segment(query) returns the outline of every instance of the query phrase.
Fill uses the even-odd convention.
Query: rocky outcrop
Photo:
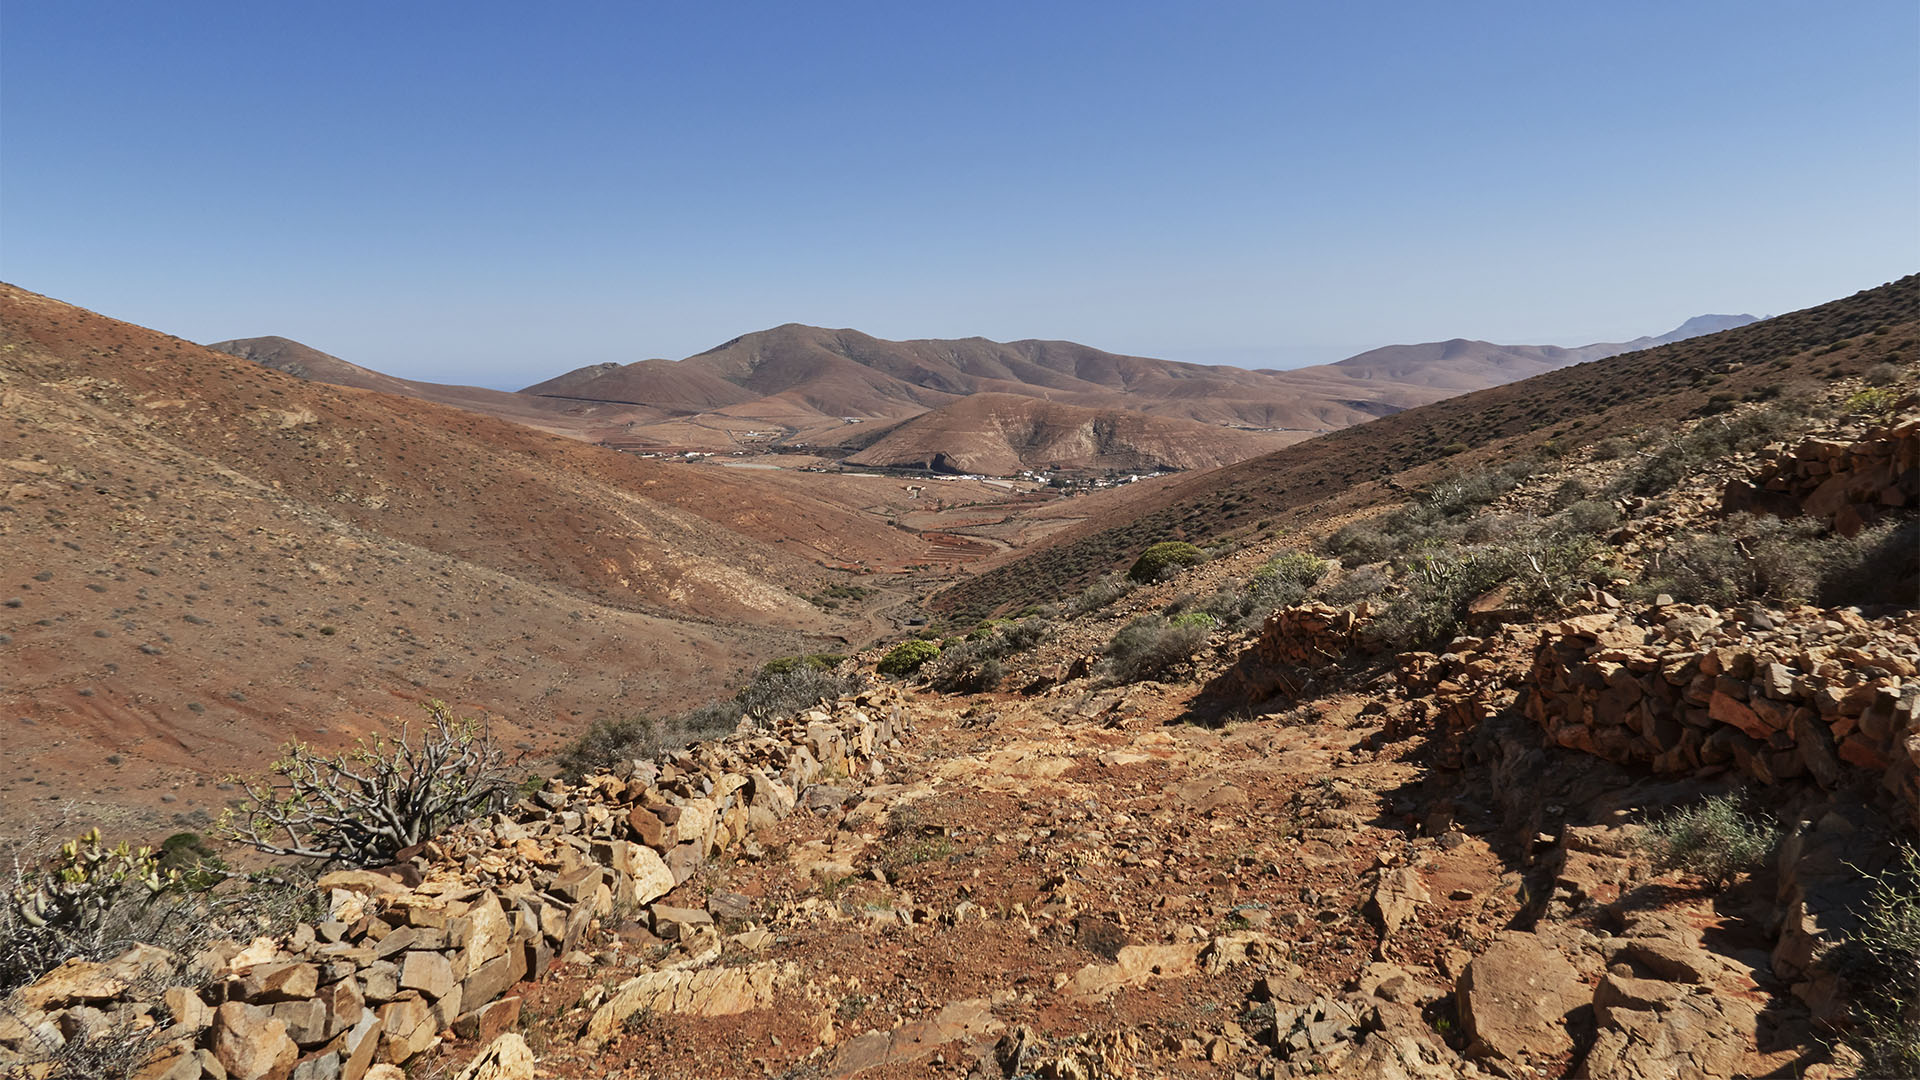
[[[459,826],[391,868],[335,871],[318,878],[328,917],[280,937],[213,946],[189,967],[205,976],[148,999],[137,992],[179,966],[164,952],[144,945],[109,963],[71,961],[14,994],[0,1013],[0,1070],[30,1078],[47,1074],[46,1058],[82,1028],[119,1039],[146,1032],[157,1053],[140,1076],[173,1080],[363,1080],[379,1063],[401,1065],[434,1046],[448,1028],[481,1037],[500,1034],[518,1012],[508,991],[579,949],[616,910],[641,914],[711,858],[745,841],[753,831],[792,812],[821,778],[852,786],[882,773],[880,759],[905,734],[896,698],[865,694],[788,719],[767,733],[743,733],[650,761],[627,761],[572,786],[557,778],[500,813]],[[764,965],[693,973],[667,971],[638,976],[615,997],[631,1007],[723,1015],[730,1000],[760,1003],[772,984],[794,980],[792,971]],[[660,908],[655,929],[693,956],[719,952],[719,929],[709,912]],[[475,1076],[521,1076],[526,1047],[498,1042]],[[624,1017],[604,1008],[589,1023],[596,1036]],[[731,893],[714,895],[728,917]]]
[[[1767,513],[1782,517],[1808,516],[1821,519],[1842,535],[1853,536],[1866,524],[1889,512],[1920,507],[1920,415],[1909,414],[1890,424],[1873,427],[1850,438],[1837,434],[1807,438],[1791,446],[1769,447],[1753,477],[1730,481],[1723,497],[1723,509],[1728,512]]]

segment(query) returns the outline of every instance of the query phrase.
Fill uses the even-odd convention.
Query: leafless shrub
[[[451,826],[503,804],[513,790],[507,762],[483,722],[456,720],[443,702],[426,703],[431,725],[415,746],[404,724],[398,738],[363,741],[353,750],[329,757],[294,742],[263,778],[242,781],[249,800],[223,816],[219,829],[226,837],[268,853],[370,866],[391,860],[397,852],[437,836]]]

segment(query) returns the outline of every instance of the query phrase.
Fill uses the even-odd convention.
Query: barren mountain
[[[278,337],[221,342],[215,347],[310,378],[438,401],[624,449],[730,450],[775,444],[862,449],[880,438],[873,425],[892,425],[978,394],[1010,394],[1106,412],[1123,411],[1263,432],[1313,433],[1332,430],[1475,389],[1752,320],[1750,316],[1700,316],[1666,335],[1566,349],[1549,346],[1507,346],[1463,340],[1381,348],[1336,364],[1285,371],[1255,371],[1115,354],[1070,342],[1030,340],[1002,343],[981,339],[887,341],[861,333],[791,324],[745,335],[685,360],[590,365],[509,394],[392,378]],[[939,453],[979,456],[979,449],[915,444],[882,452],[906,461]],[[1272,448],[1280,439],[1218,441],[1215,453],[1188,457],[1234,461],[1220,450]],[[919,432],[961,433],[950,421],[932,421]]]
[[[761,417],[794,429],[796,407],[826,418],[852,417],[867,421],[903,419],[979,392],[1016,394],[1094,409],[1119,409],[1240,427],[1316,429],[1341,426],[1393,411],[1430,396],[1418,387],[1403,395],[1395,387],[1338,385],[1343,394],[1338,400],[1324,400],[1311,387],[1281,375],[1115,354],[1069,342],[1030,340],[1002,343],[981,339],[887,341],[856,332],[790,324],[744,336],[680,362],[769,400],[735,404],[726,410],[731,415]],[[579,397],[617,399],[633,364],[593,379],[569,382],[568,392]],[[844,428],[817,433],[818,441],[837,442],[860,433]]]
[[[1285,433],[1253,433],[1190,421],[1117,410],[1097,410],[1004,393],[979,393],[903,422],[874,443],[846,460],[849,464],[922,468],[942,472],[1008,475],[1027,469],[1154,471],[1210,469],[1258,454],[1289,438]]]
[[[826,617],[806,595],[845,579],[827,566],[899,567],[952,557],[953,541],[886,527],[869,491],[768,481],[768,473],[650,462],[416,398],[320,384],[6,285],[0,293],[0,587],[0,703],[9,748],[0,777],[0,815],[21,822],[21,804],[87,792],[108,804],[137,804],[175,790],[180,813],[217,808],[208,777],[260,763],[287,737],[337,743],[432,696],[500,719],[503,734],[543,747],[594,718],[685,707],[730,690],[740,670],[773,656],[835,647],[834,636],[871,634],[866,617]]]

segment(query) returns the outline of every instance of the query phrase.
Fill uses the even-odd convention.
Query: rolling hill
[[[740,671],[774,656],[834,648],[838,637],[871,632],[864,619],[824,615],[806,594],[847,579],[829,565],[922,563],[943,548],[870,512],[870,491],[769,481],[766,473],[645,461],[477,413],[395,394],[322,384],[6,285],[0,289],[0,593],[0,702],[9,749],[0,773],[0,813],[12,819],[21,802],[72,794],[61,778],[82,775],[106,805],[178,797],[177,812],[219,806],[208,777],[261,763],[289,737],[333,746],[433,696],[498,720],[501,732],[531,748],[549,747],[591,720],[686,707],[732,690]]]
[[[868,447],[845,459],[849,465],[907,467],[943,472],[1009,475],[1025,470],[1184,471],[1210,469],[1258,454],[1289,438],[1285,433],[1256,433],[1128,411],[1091,409],[1007,393],[979,393],[900,423]]]
[[[1920,363],[1920,274],[1830,303],[1704,336],[1553,370],[1530,378],[1458,396],[1321,436],[1223,469],[1175,478],[1145,489],[1125,506],[1064,529],[1049,541],[938,594],[932,605],[957,622],[1069,594],[1130,561],[1149,544],[1170,538],[1202,543],[1238,533],[1285,528],[1288,523],[1364,512],[1404,498],[1407,488],[1518,455],[1552,453],[1557,445],[1585,443],[1715,411],[1730,402],[1787,396],[1828,379],[1859,374],[1879,363]]]
[[[1380,348],[1334,364],[1280,371],[1193,364],[1111,353],[1071,342],[1030,340],[1002,343],[980,338],[889,341],[851,330],[789,324],[739,337],[685,360],[590,365],[510,393],[396,379],[282,338],[250,338],[217,343],[216,348],[320,381],[397,393],[479,411],[580,439],[631,449],[727,450],[778,445],[863,450],[888,435],[893,426],[980,394],[1011,395],[1110,414],[1131,432],[1151,429],[1142,419],[1118,420],[1121,413],[1287,435],[1276,439],[1218,439],[1207,453],[1183,452],[1188,459],[1219,462],[1461,393],[1753,320],[1751,316],[1699,316],[1666,335],[1570,348],[1502,345],[1464,339]],[[861,461],[983,458],[980,442],[952,420],[933,419]],[[1001,465],[1039,461],[1017,450],[994,452]],[[1114,460],[1143,461],[1156,455],[1122,452]],[[927,445],[940,432],[951,445]]]

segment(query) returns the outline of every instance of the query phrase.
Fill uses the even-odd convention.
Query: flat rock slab
[[[588,1037],[604,1040],[629,1016],[646,1009],[657,1014],[681,1014],[708,1017],[728,1016],[773,1006],[778,991],[798,980],[798,968],[791,963],[768,962],[741,967],[717,968],[696,971],[674,970],[649,972],[625,981],[593,1014],[586,1027]]]
[[[1574,1044],[1566,1029],[1567,1014],[1591,1002],[1592,994],[1563,954],[1531,933],[1507,932],[1470,963],[1456,988],[1459,1010],[1471,1043],[1468,1051],[1476,1056],[1502,1058],[1510,1061],[1557,1056],[1571,1051]]]
[[[827,1073],[831,1077],[846,1077],[884,1066],[909,1064],[930,1056],[943,1046],[960,1039],[981,1037],[999,1032],[1005,1026],[993,1017],[987,999],[973,999],[948,1004],[932,1017],[888,1031],[864,1033],[840,1044]]]

